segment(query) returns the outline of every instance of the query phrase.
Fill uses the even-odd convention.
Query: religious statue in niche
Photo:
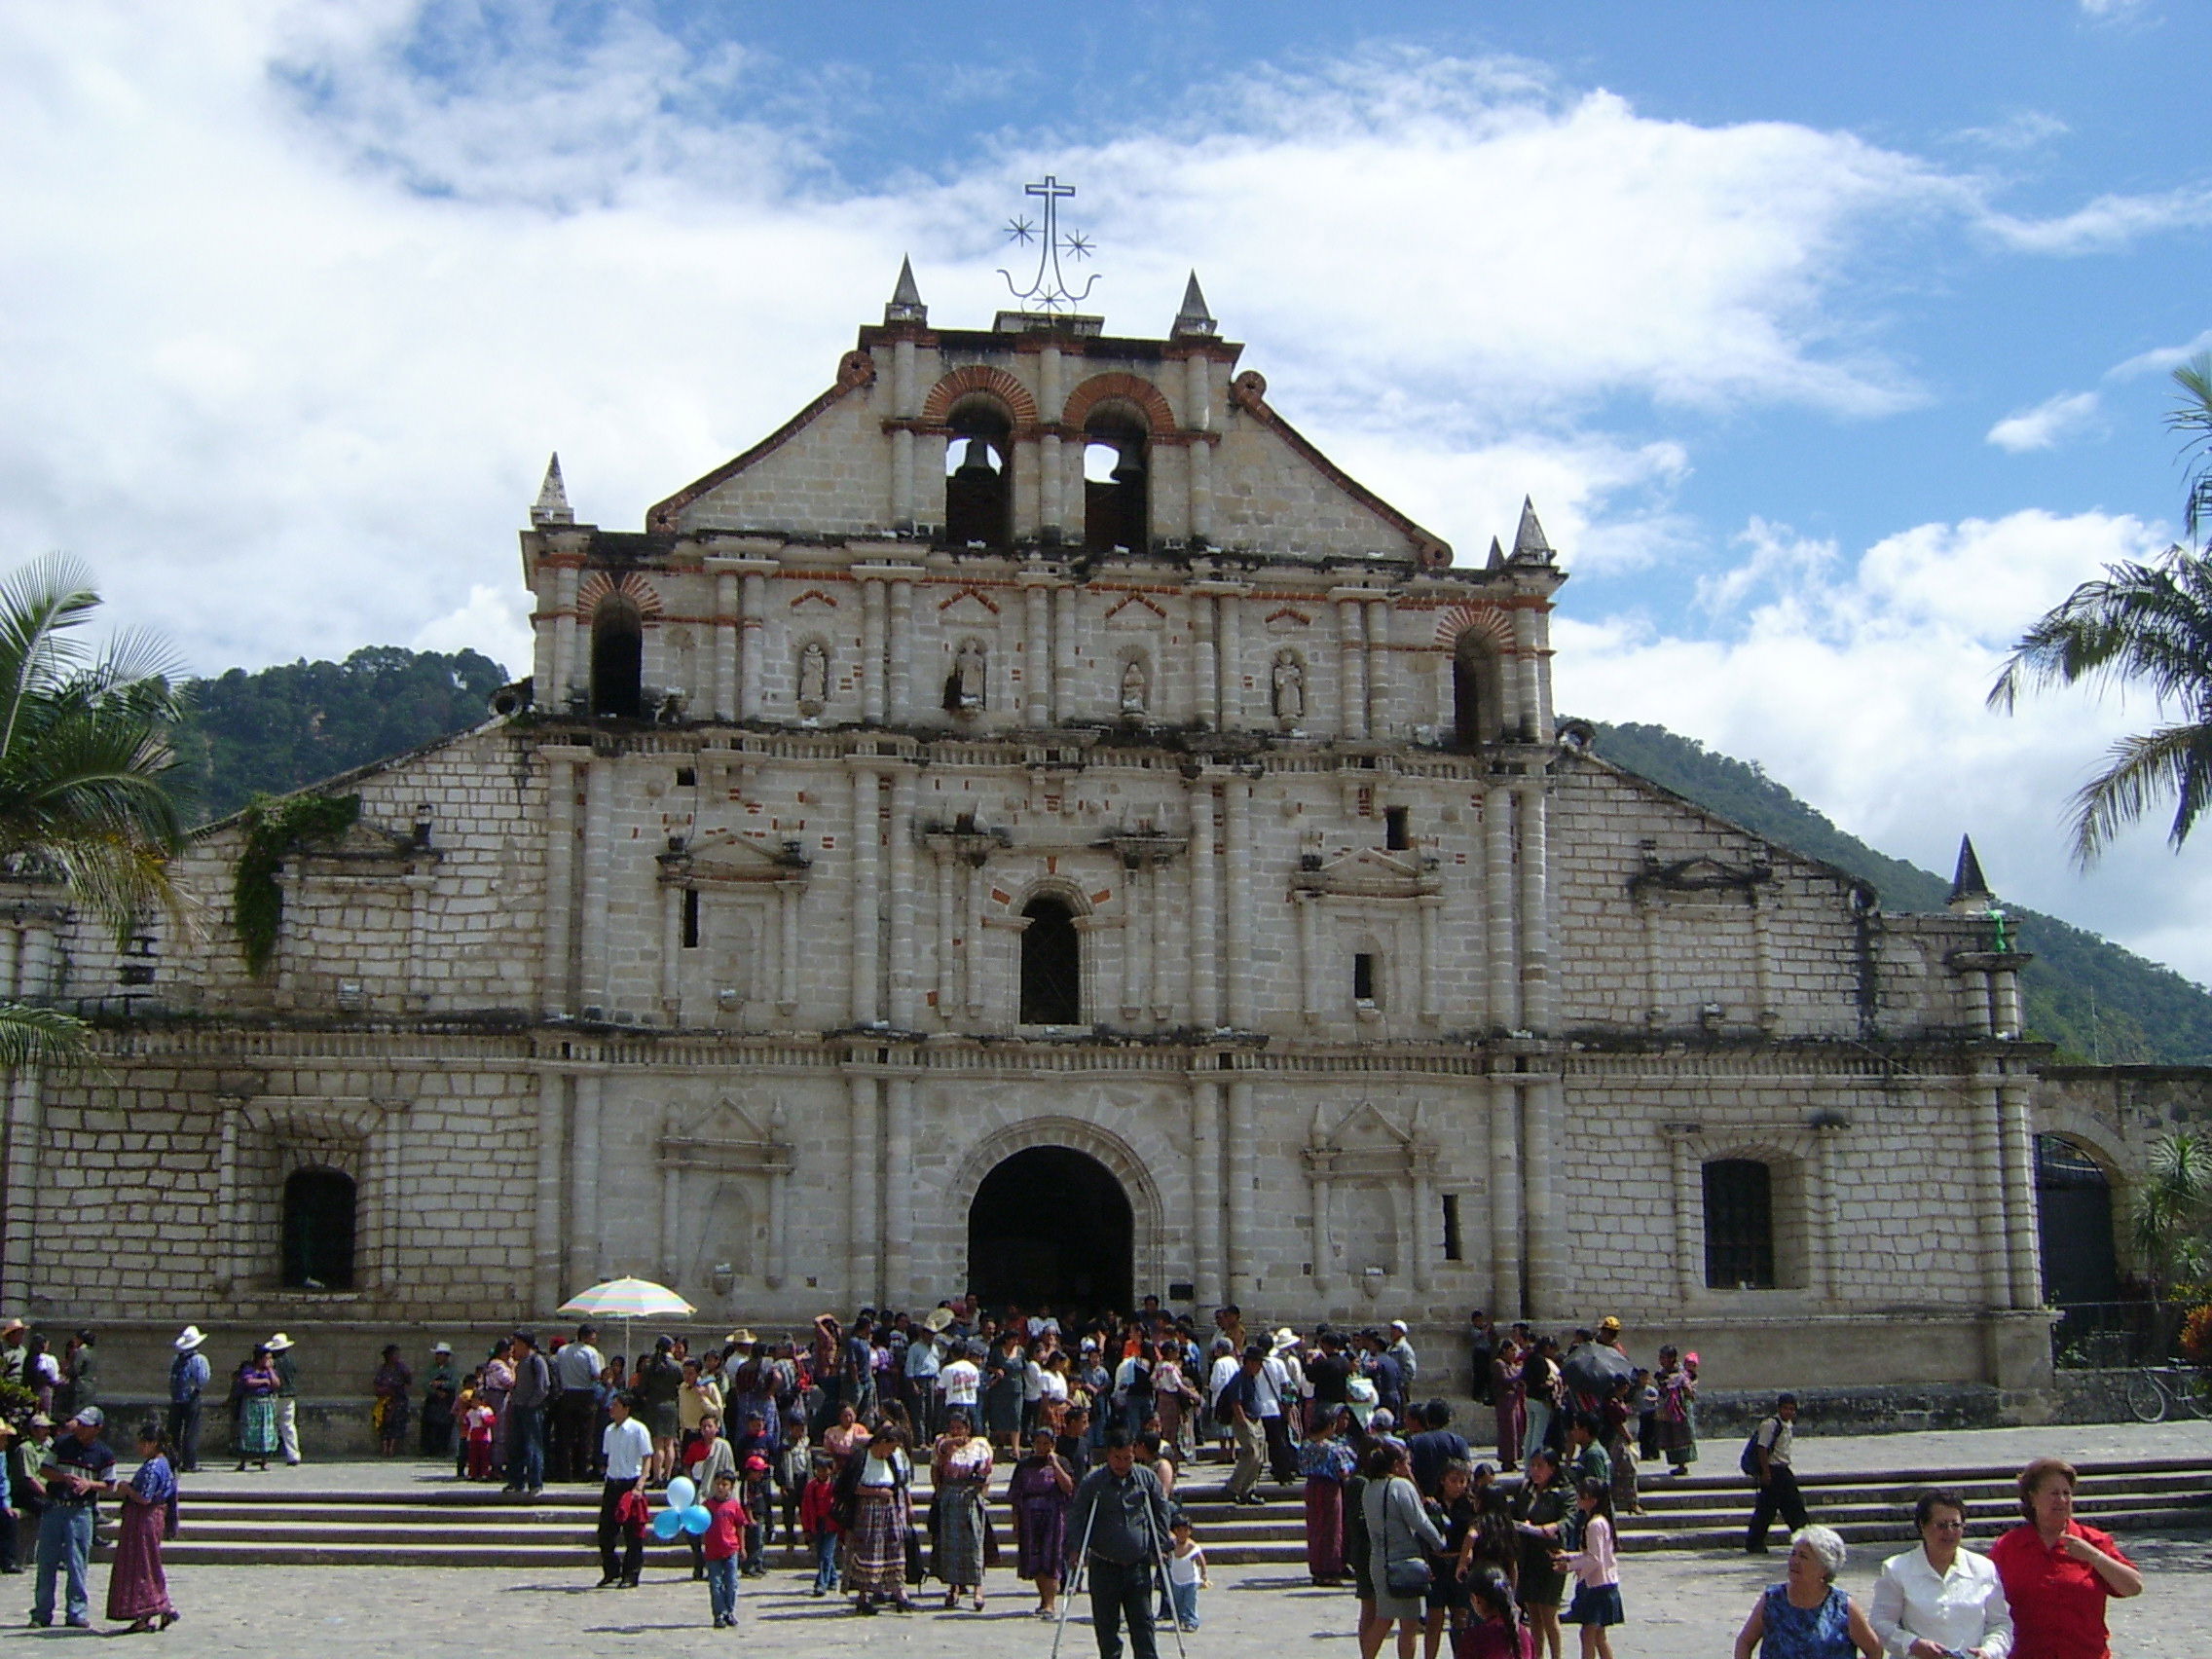
[[[985,682],[986,662],[984,648],[980,642],[972,639],[963,643],[957,650],[946,687],[945,708],[954,713],[973,713],[985,707]]]
[[[1147,710],[1148,688],[1144,668],[1140,659],[1132,656],[1125,665],[1121,683],[1120,707],[1124,716],[1142,716]]]
[[[1285,650],[1276,655],[1272,670],[1272,711],[1276,719],[1285,725],[1294,725],[1305,717],[1306,705],[1303,666],[1295,653]]]
[[[798,662],[797,696],[801,713],[811,716],[818,713],[826,706],[828,689],[828,651],[820,642],[810,641],[801,649]]]

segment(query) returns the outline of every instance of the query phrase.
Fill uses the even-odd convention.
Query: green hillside
[[[281,793],[479,723],[489,716],[488,699],[508,679],[501,666],[474,651],[442,654],[377,645],[356,650],[342,663],[298,661],[253,672],[239,669],[186,684],[191,713],[176,733],[180,784],[198,817],[208,821],[234,812],[257,793]]]
[[[2018,920],[2022,946],[2036,957],[2022,977],[2023,1018],[2030,1035],[2057,1044],[2069,1058],[2109,1063],[2202,1063],[2212,1058],[2212,994],[2182,976],[2056,918],[2008,903]],[[1708,750],[1701,744],[1652,724],[1599,725],[1598,755],[1690,799],[1775,843],[1848,870],[1873,884],[1890,911],[1939,910],[1948,897],[1949,879],[1883,854],[1842,830],[1765,774],[1761,768]]]

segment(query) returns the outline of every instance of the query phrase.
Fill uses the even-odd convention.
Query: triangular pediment
[[[778,883],[805,879],[807,862],[787,842],[758,839],[729,831],[716,831],[702,836],[681,851],[661,855],[662,880],[683,885]]]
[[[1293,881],[1294,890],[1317,895],[1367,898],[1417,898],[1442,891],[1440,881],[1418,853],[1395,854],[1371,847],[1353,848],[1300,871]]]

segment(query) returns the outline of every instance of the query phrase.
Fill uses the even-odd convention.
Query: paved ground
[[[168,1654],[475,1655],[489,1649],[569,1653],[703,1654],[761,1643],[821,1654],[958,1655],[962,1659],[1045,1659],[1053,1636],[1014,1581],[999,1575],[986,1613],[934,1611],[862,1619],[805,1595],[806,1578],[787,1571],[745,1588],[737,1641],[709,1628],[705,1589],[679,1571],[652,1571],[637,1592],[591,1590],[594,1574],[492,1569],[201,1567],[174,1570],[171,1589],[186,1620],[155,1642]],[[1724,1653],[1760,1587],[1779,1575],[1778,1558],[1674,1554],[1629,1558],[1623,1582],[1630,1622],[1614,1641],[1618,1659],[1710,1659]],[[1204,1603],[1205,1630],[1186,1640],[1193,1659],[1353,1659],[1352,1605],[1346,1594],[1314,1590],[1277,1567],[1219,1570]],[[2042,1451],[2087,1458],[2212,1454],[2212,1424],[2034,1429],[1803,1443],[1806,1468],[1891,1469],[2017,1461]],[[2145,1597],[2113,1606],[2118,1659],[2190,1659],[2212,1651],[2212,1533],[2167,1537],[2133,1535],[2124,1544],[2151,1578]],[[323,1484],[404,1486],[424,1477],[416,1465],[309,1464],[297,1470],[203,1476],[203,1488],[246,1481],[305,1492]],[[21,1629],[31,1584],[26,1575],[0,1591],[0,1659],[46,1643],[91,1640],[82,1633]],[[1843,1575],[1854,1594],[1865,1595],[1880,1559],[1875,1551],[1856,1551]],[[1088,1624],[1070,1619],[1065,1659],[1089,1659],[1095,1650]],[[94,1567],[95,1613],[104,1595],[106,1567]]]

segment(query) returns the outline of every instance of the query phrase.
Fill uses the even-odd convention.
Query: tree
[[[16,571],[0,583],[0,871],[18,879],[57,882],[73,902],[126,938],[151,908],[181,912],[168,863],[181,837],[181,818],[165,781],[172,762],[166,733],[179,713],[174,667],[165,646],[145,634],[126,633],[95,649],[81,634],[101,602],[82,565],[52,554]],[[78,1059],[89,1051],[89,1028],[69,1014],[18,1003],[0,1003],[0,1067]]]
[[[2185,539],[2155,561],[2109,564],[2102,578],[2084,582],[2024,633],[1989,694],[1989,706],[2009,714],[2022,687],[2134,682],[2149,688],[2160,712],[2178,717],[2148,731],[2124,736],[2108,751],[2103,768],[2075,794],[2068,814],[2078,863],[2090,865],[2115,835],[2168,796],[2175,802],[2169,840],[2178,850],[2212,801],[2212,547],[2199,542],[2212,522],[2212,352],[2205,352],[2173,372],[2183,395],[2168,413],[2166,425],[2184,436],[2182,457],[2192,467],[2185,496]]]

